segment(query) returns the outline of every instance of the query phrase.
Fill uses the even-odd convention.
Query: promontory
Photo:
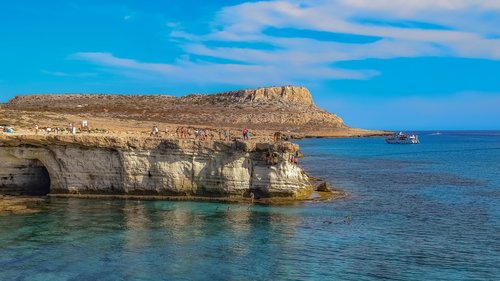
[[[314,188],[310,178],[297,161],[301,154],[297,144],[291,143],[289,139],[307,137],[360,136],[380,135],[386,132],[349,128],[340,117],[318,108],[305,87],[283,86],[233,91],[215,94],[194,94],[181,97],[161,95],[61,94],[50,94],[17,96],[0,107],[0,124],[2,132],[0,139],[0,194],[28,195],[66,194],[134,195],[172,196],[190,198],[272,198],[305,199],[310,197]]]

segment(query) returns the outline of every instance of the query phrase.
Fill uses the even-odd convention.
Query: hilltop
[[[308,89],[303,87],[289,86],[273,87],[241,90],[210,94],[192,94],[181,97],[165,95],[59,94],[50,94],[17,96],[9,101],[4,107],[9,111],[23,112],[23,116],[32,116],[35,120],[28,118],[23,124],[28,125],[26,121],[33,122],[39,122],[43,120],[51,120],[49,127],[57,120],[81,117],[100,120],[105,124],[108,119],[117,124],[135,121],[144,122],[140,125],[148,126],[152,124],[163,124],[235,128],[247,127],[256,130],[261,130],[293,132],[303,135],[316,136],[370,135],[384,133],[379,131],[368,131],[349,128],[340,117],[321,109],[316,106]]]

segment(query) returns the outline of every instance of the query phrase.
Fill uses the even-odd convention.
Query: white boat
[[[385,139],[387,143],[392,144],[419,144],[419,140],[417,135],[413,134],[409,135],[402,133],[404,132],[400,132],[397,134],[395,134],[386,138]]]

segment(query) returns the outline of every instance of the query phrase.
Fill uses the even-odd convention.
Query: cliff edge
[[[263,143],[251,141],[204,141],[134,137],[83,135],[13,135],[8,137],[0,136],[0,194],[22,195],[73,194],[146,195],[214,197],[235,198],[249,198],[251,193],[257,198],[277,198],[304,199],[309,197],[313,189],[308,177],[300,167],[289,162],[290,154],[298,149],[297,145],[288,142],[270,143]]]

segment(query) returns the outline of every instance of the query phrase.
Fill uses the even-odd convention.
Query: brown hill
[[[83,114],[101,118],[127,119],[175,124],[198,125],[203,125],[215,127],[247,127],[255,129],[282,130],[288,130],[298,132],[331,131],[343,129],[348,129],[341,118],[316,107],[309,90],[303,87],[288,86],[240,90],[213,94],[194,94],[181,97],[162,95],[121,95],[99,94],[52,94],[17,96],[8,102],[6,108],[13,110],[40,112],[50,112],[62,114]]]

